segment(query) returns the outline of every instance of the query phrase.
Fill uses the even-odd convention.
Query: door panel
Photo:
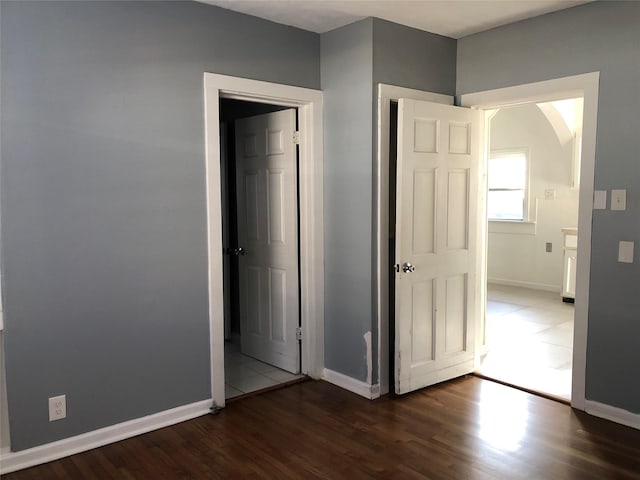
[[[446,293],[445,324],[445,354],[458,353],[464,351],[465,345],[466,321],[466,275],[458,275],[446,279],[446,285],[445,289]]]
[[[418,170],[414,172],[414,187],[412,228],[413,234],[413,252],[417,254],[426,254],[435,252],[435,230],[436,182],[436,169],[429,170]]]
[[[448,175],[447,214],[447,248],[458,250],[467,248],[468,242],[468,194],[469,184],[468,177],[469,169],[460,169],[456,170],[450,170]]]
[[[244,213],[245,217],[244,220],[246,226],[245,230],[246,240],[253,241],[259,241],[259,237],[260,229],[259,225],[258,202],[259,197],[258,184],[259,186],[258,172],[248,171],[243,173],[244,179],[244,202],[245,206]]]
[[[296,147],[293,139],[295,128],[295,109],[290,109],[236,121],[236,160],[238,207],[238,233],[239,245],[244,251],[239,259],[240,297],[241,349],[243,353],[293,373],[299,373],[299,343],[296,338],[296,330],[299,324],[297,193]]]
[[[269,269],[270,278],[269,287],[270,309],[271,340],[281,342],[286,342],[286,330],[286,271],[279,269]]]
[[[284,210],[285,172],[281,170],[271,170],[268,174],[268,202],[267,207],[269,215],[269,227],[268,231],[270,244],[285,244],[285,226],[284,221],[286,214]]]
[[[424,281],[414,283],[412,287],[412,341],[411,366],[434,360],[434,342],[433,331],[435,323],[435,299],[434,292],[435,284],[433,279],[429,279]]]
[[[398,114],[398,155],[396,197],[396,262],[400,269],[396,274],[396,300],[395,391],[401,394],[467,373],[473,370],[474,351],[473,332],[476,304],[475,300],[477,243],[475,236],[478,218],[477,200],[479,179],[478,168],[480,145],[480,113],[457,107],[400,99]]]

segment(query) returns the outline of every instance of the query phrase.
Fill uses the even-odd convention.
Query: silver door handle
[[[402,271],[406,273],[410,273],[415,271],[415,265],[414,267],[411,263],[405,262],[402,266]]]
[[[238,247],[233,250],[234,255],[239,256],[243,256],[245,255],[245,251],[242,247]]]

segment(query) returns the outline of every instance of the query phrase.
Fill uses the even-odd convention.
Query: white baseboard
[[[201,416],[210,413],[210,408],[213,404],[212,400],[206,400],[175,408],[103,428],[72,437],[17,452],[2,452],[0,459],[0,475],[51,461],[119,441]]]
[[[556,285],[539,283],[507,279],[493,278],[487,278],[487,282],[491,284],[520,287],[532,289],[546,291],[554,292],[560,294],[561,292],[561,285]]]
[[[324,368],[322,377],[324,380],[337,386],[355,393],[368,399],[374,399],[380,397],[380,388],[379,384],[371,385],[338,372]]]
[[[617,407],[615,407],[590,400],[585,400],[585,411],[591,415],[605,419],[640,430],[640,415]]]

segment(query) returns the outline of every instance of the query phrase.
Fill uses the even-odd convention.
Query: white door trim
[[[578,247],[574,334],[572,381],[572,407],[585,411],[585,383],[590,271],[592,216],[594,181],[599,77],[599,71],[574,76],[461,95],[461,106],[487,110],[500,106],[551,100],[580,96],[584,96],[583,137],[580,183],[578,227]],[[482,278],[486,278],[486,271],[481,273]],[[486,261],[482,261],[484,269]]]
[[[212,399],[215,405],[221,407],[225,406],[224,363],[224,315],[222,253],[222,230],[220,168],[219,101],[221,97],[271,104],[298,107],[298,129],[300,133],[299,158],[300,278],[301,325],[303,333],[302,348],[302,372],[314,378],[321,378],[324,366],[324,278],[323,205],[322,92],[315,90],[204,72],[204,76],[207,210],[209,310]]]
[[[390,273],[388,268],[389,264],[388,237],[389,227],[389,152],[390,102],[404,98],[453,105],[454,101],[453,96],[417,90],[380,83],[378,87],[377,106],[377,144],[376,175],[377,181],[374,204],[376,208],[375,226],[376,236],[376,285],[378,337],[378,372],[381,396],[389,392],[389,277]]]

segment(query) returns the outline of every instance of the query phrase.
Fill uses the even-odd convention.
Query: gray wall
[[[633,240],[640,247],[640,150],[638,139],[640,128],[640,27],[640,2],[595,2],[463,38],[458,43],[457,95],[472,92],[596,71],[601,71],[600,80],[596,156],[595,189],[627,188],[627,210],[623,212],[594,210],[593,222],[590,295],[589,304],[586,393],[587,398],[640,414],[640,385],[636,380],[640,354],[638,343],[640,336],[640,297],[637,292],[640,281],[640,267],[637,254],[635,264],[617,263],[618,240]]]
[[[384,20],[373,18],[373,97],[374,113],[372,119],[372,126],[375,144],[377,146],[377,84],[382,83],[449,95],[455,95],[456,55],[456,40]],[[378,357],[378,342],[377,321],[373,318],[374,346],[374,359]],[[377,285],[375,274],[377,258],[372,258],[374,276],[372,285],[373,299],[376,295]],[[377,233],[373,231],[373,252],[377,251]],[[378,381],[377,361],[374,362],[374,382]],[[375,185],[377,181],[374,175],[371,182]],[[389,372],[389,378],[393,379],[393,372]],[[377,314],[377,304],[373,309]],[[393,251],[389,257],[393,259]]]
[[[12,449],[19,450],[210,397],[204,157],[203,71],[208,71],[314,88],[320,87],[318,35],[198,3],[186,2],[1,2],[2,105],[2,234],[6,328],[4,333]],[[48,423],[47,397],[67,394],[68,419]]]
[[[364,381],[367,379],[366,350],[364,334],[372,330],[372,270],[371,266],[372,244],[372,161],[373,153],[372,120],[373,111],[372,100],[372,20],[370,18],[321,35],[321,84],[324,94],[324,180],[325,280],[325,367]]]
[[[382,83],[449,95],[455,95],[456,67],[456,40],[446,37],[375,18],[373,22],[373,84]]]
[[[383,83],[453,95],[455,90],[456,48],[455,40],[375,18],[370,18],[321,35],[321,75],[324,94],[325,202],[325,366],[364,381],[367,377],[365,333],[371,331],[372,353],[372,382],[377,384],[377,323],[375,305],[375,242],[373,196],[375,181],[374,173],[377,124],[377,83]]]

